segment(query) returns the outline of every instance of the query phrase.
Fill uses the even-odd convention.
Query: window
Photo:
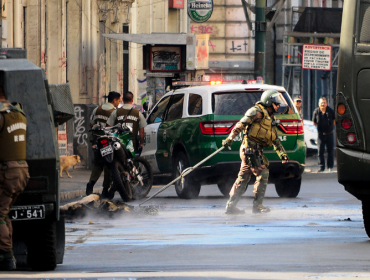
[[[166,121],[169,121],[179,119],[182,117],[183,109],[184,94],[176,94],[178,95],[174,95],[171,100],[171,105],[170,103],[168,113],[166,117]]]
[[[151,114],[148,119],[148,124],[162,122],[164,114],[171,96],[167,96],[160,101],[153,110]]]
[[[369,53],[370,51],[370,4],[368,1],[362,0],[364,1],[360,1],[359,20],[358,27],[356,28],[360,29],[357,31],[358,35],[357,53]]]
[[[202,96],[201,96],[197,94],[191,94],[189,95],[189,99],[188,114],[191,115],[201,115],[202,113]]]
[[[215,115],[244,115],[247,110],[253,106],[260,100],[262,93],[261,91],[256,92],[252,91],[253,92],[237,92],[213,93],[212,104],[213,111]],[[288,107],[287,113],[294,113],[295,111],[293,106],[286,92],[282,92],[282,96],[283,95],[287,103],[289,108]]]

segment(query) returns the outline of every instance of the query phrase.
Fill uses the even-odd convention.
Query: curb
[[[74,199],[74,198],[86,196],[86,191],[84,190],[73,190],[75,191],[71,191],[61,192],[60,195],[60,201],[64,201]],[[103,189],[103,187],[98,187],[100,188],[94,188],[94,193],[101,193]]]

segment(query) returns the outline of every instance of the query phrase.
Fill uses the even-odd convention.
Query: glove
[[[283,154],[281,157],[281,159],[283,163],[287,163],[289,160],[288,155],[287,154]]]
[[[222,141],[222,146],[224,146],[226,148],[230,147],[233,141],[234,140],[232,140],[228,138],[226,138],[226,139]]]

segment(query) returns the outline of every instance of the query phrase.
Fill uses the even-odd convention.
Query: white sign
[[[305,44],[303,46],[302,64],[302,68],[304,69],[321,70],[330,71],[331,69],[332,53],[332,46],[328,45]]]

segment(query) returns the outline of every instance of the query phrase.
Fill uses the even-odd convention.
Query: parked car
[[[270,182],[275,184],[276,190],[280,197],[296,197],[300,191],[301,175],[304,170],[306,147],[304,142],[303,125],[289,95],[283,87],[263,84],[235,84],[233,85],[214,85],[183,88],[166,93],[148,115],[145,131],[145,144],[141,155],[149,161],[155,174],[170,174],[175,178],[179,176],[184,169],[194,165],[221,147],[223,138],[225,139],[235,125],[250,107],[260,100],[261,95],[265,90],[273,89],[282,93],[289,106],[289,112],[275,117],[281,121],[278,127],[278,134],[289,156],[289,163],[283,164],[272,147],[266,149],[265,154],[270,162]],[[241,144],[242,134],[235,138],[230,150],[223,150],[187,176],[182,180],[177,181],[175,187],[177,194],[180,198],[193,198],[198,197],[202,184],[217,184],[222,194],[227,196],[238,173],[240,166],[239,148]]]
[[[318,135],[317,131],[317,127],[313,125],[313,122],[309,120],[303,120],[304,128],[304,139],[307,149],[307,154],[315,154],[318,152],[317,139]]]

